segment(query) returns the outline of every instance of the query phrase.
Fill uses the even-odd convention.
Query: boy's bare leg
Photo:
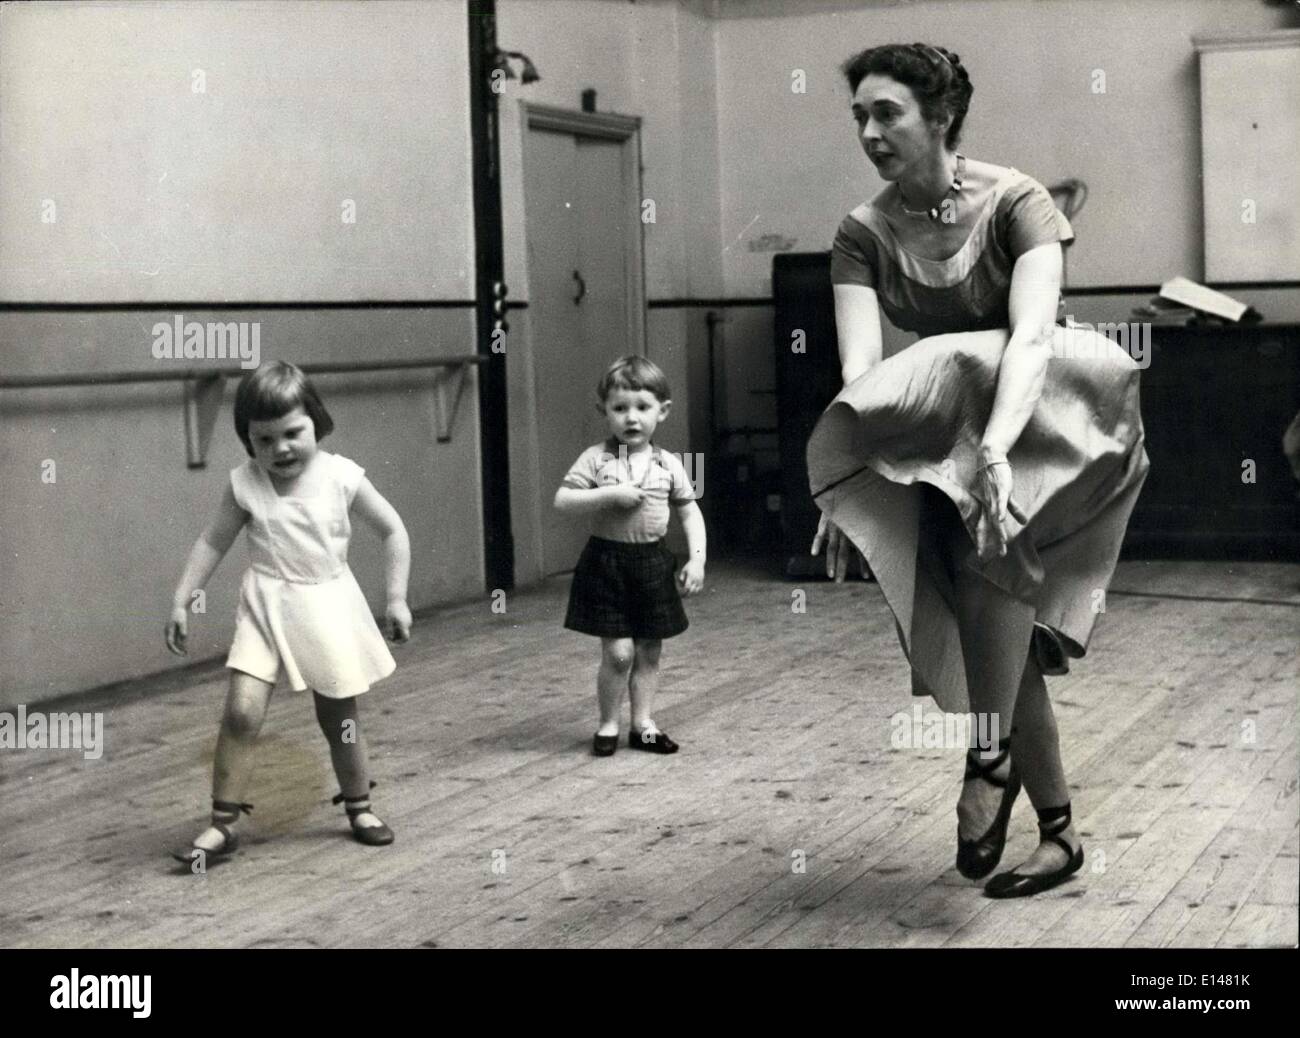
[[[646,729],[657,730],[652,718],[653,699],[658,687],[660,657],[663,641],[659,639],[636,639],[633,665],[631,670],[629,688],[631,704],[631,722],[633,731],[641,731]]]
[[[600,724],[596,734],[604,736],[618,735],[619,715],[624,696],[627,691],[634,658],[634,644],[631,638],[601,638],[602,656],[598,674],[598,702],[600,714]]]

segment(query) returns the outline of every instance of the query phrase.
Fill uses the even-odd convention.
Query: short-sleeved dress
[[[1012,168],[996,180],[963,247],[949,259],[930,260],[908,253],[872,202],[858,207],[842,222],[832,247],[832,282],[872,287],[891,322],[926,337],[879,363],[843,389],[819,420],[807,447],[811,491],[821,510],[861,549],[894,615],[916,695],[932,695],[945,711],[968,711],[967,687],[954,609],[953,579],[957,566],[972,570],[1035,609],[1034,650],[1064,673],[1070,657],[1083,657],[1104,601],[1127,523],[1149,468],[1139,404],[1139,368],[1123,347],[1094,332],[1057,319],[1043,392],[1022,435],[1009,453],[1014,479],[1012,497],[1028,521],[1006,517],[1007,554],[998,557],[991,534],[993,522],[978,495],[978,448],[992,408],[1001,357],[1009,335],[1008,293],[1015,260],[1033,247],[1074,237],[1043,186]]]
[[[396,666],[362,592],[346,562],[351,530],[348,512],[365,471],[356,462],[321,450],[313,459],[313,481],[293,496],[280,496],[265,471],[251,459],[229,473],[236,503],[250,515],[246,526],[251,564],[242,579],[234,639],[225,665],[274,684],[282,673],[295,692],[310,688],[328,698],[347,698],[367,691],[372,683],[391,674]]]

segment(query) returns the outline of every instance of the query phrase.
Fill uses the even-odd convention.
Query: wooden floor
[[[106,753],[94,762],[73,751],[0,751],[0,945],[28,947],[199,946],[1293,946],[1297,945],[1300,567],[1277,564],[1122,563],[1088,656],[1050,682],[1089,863],[1076,879],[1039,898],[994,903],[952,869],[962,750],[893,750],[889,716],[913,705],[892,619],[875,584],[807,584],[807,613],[791,613],[792,585],[738,565],[711,567],[707,591],[688,605],[692,629],[666,645],[657,719],[684,747],[675,758],[629,753],[593,758],[595,641],[560,628],[567,580],[509,597],[506,615],[492,614],[489,601],[444,611],[418,622],[413,643],[396,650],[399,672],[364,698],[380,810],[399,838],[390,849],[363,848],[349,838],[308,696],[276,693],[248,798],[257,805],[237,855],[198,877],[171,862],[167,850],[191,839],[203,818],[226,675],[218,664],[116,690],[77,708],[106,711]],[[1013,819],[1006,863],[1018,862],[1034,845],[1033,811],[1022,796]]]

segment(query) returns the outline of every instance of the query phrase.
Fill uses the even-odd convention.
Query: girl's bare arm
[[[214,518],[192,547],[181,578],[174,593],[172,614],[165,633],[166,643],[170,651],[181,656],[186,654],[185,644],[188,633],[188,611],[194,593],[203,588],[228,551],[249,517],[236,501],[231,487],[227,484]]]
[[[380,536],[385,547],[387,599],[390,607],[398,603],[405,607],[408,588],[410,564],[410,545],[409,536],[400,515],[367,478],[363,477],[352,502],[352,511]]]
[[[183,608],[188,606],[193,593],[204,587],[242,529],[249,516],[237,503],[231,487],[227,485],[219,504],[216,515],[193,546],[184,571],[173,598],[174,607]]]

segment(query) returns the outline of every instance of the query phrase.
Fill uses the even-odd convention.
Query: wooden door
[[[636,292],[640,243],[633,229],[639,199],[626,148],[633,147],[636,139],[617,140],[531,126],[527,135],[524,175],[530,311],[539,462],[538,507],[541,516],[542,574],[549,575],[573,569],[590,529],[588,520],[563,518],[553,511],[552,499],[570,465],[585,448],[607,436],[607,427],[596,407],[595,386],[609,363],[620,355],[643,351],[636,340],[634,311],[643,304]]]

